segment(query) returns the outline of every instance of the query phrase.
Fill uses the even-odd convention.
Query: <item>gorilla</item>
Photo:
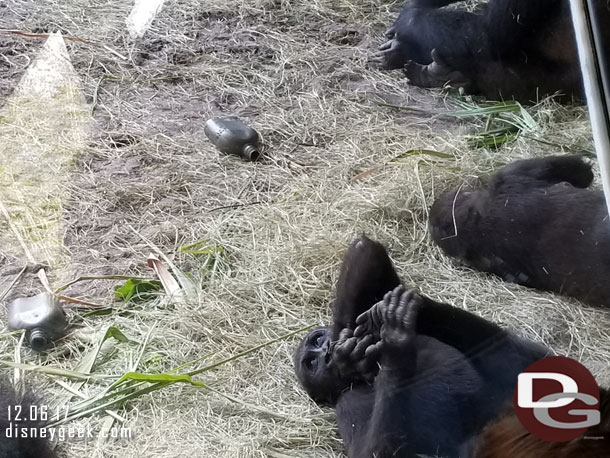
[[[386,35],[389,39],[370,60],[387,69],[402,68],[411,84],[422,87],[441,87],[447,83],[464,89],[467,93],[480,94],[492,99],[514,99],[525,102],[536,101],[542,96],[559,92],[568,98],[574,97],[584,99],[579,61],[571,17],[569,0],[490,0],[474,12],[453,8],[444,8],[458,0],[410,0]],[[610,6],[606,0],[591,0],[594,6],[594,13],[602,35],[602,62],[610,62]]]
[[[335,408],[339,432],[349,458],[438,456],[447,458],[474,457],[477,435],[511,401],[518,374],[533,362],[547,355],[548,349],[521,338],[469,312],[435,301],[402,286],[386,250],[382,245],[363,236],[351,245],[344,259],[337,284],[333,326],[314,329],[301,342],[295,354],[295,372],[302,386],[315,401]]]
[[[593,305],[610,305],[610,223],[603,193],[599,190],[588,189],[593,179],[592,167],[577,155],[568,155],[522,160],[513,163],[492,174],[486,185],[476,187],[464,186],[446,193],[435,201],[430,211],[429,228],[432,238],[447,255],[455,257],[476,269],[496,274],[507,281],[571,296]]]
[[[8,379],[0,379],[0,457],[5,458],[57,458],[58,456],[46,439],[39,436],[44,427],[44,422],[32,417],[40,413],[40,404],[31,394],[27,394],[23,397],[18,396]],[[20,436],[23,431],[27,432],[27,437]],[[30,407],[37,407],[31,412]],[[15,433],[16,427],[19,433]]]

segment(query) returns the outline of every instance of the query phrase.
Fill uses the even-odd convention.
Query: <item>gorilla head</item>
[[[296,351],[294,358],[295,371],[299,381],[311,398],[318,403],[323,404],[334,405],[342,391],[350,385],[351,381],[341,376],[332,358],[331,327],[319,327],[309,332],[301,342]]]

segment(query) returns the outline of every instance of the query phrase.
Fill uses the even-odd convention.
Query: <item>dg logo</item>
[[[599,388],[593,375],[580,363],[570,358],[555,356],[539,360],[531,365],[519,375],[514,394],[514,403],[516,414],[524,428],[540,439],[553,442],[569,441],[580,436],[590,427],[600,423],[599,400]]]

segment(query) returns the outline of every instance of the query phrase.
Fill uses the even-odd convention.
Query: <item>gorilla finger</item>
[[[387,310],[385,316],[386,320],[393,321],[396,317],[396,309],[399,303],[399,299],[402,295],[405,289],[403,285],[399,285],[392,291],[390,301],[388,305]]]
[[[423,85],[423,80],[422,75],[427,67],[412,61],[408,61],[403,68],[403,74],[407,77],[408,81],[420,86]]]
[[[409,310],[411,300],[413,296],[413,291],[407,290],[400,296],[399,303],[396,310],[397,319],[402,321],[407,314]]]
[[[398,299],[402,294],[405,290],[405,287],[401,284],[400,284],[392,290],[391,294],[391,298],[393,302],[397,302]]]
[[[378,341],[373,344],[369,345],[365,351],[365,357],[373,357],[378,354],[380,353],[382,345],[382,341]]]
[[[364,379],[369,379],[374,376],[374,371],[377,364],[376,361],[364,359],[364,360],[358,362],[356,365],[357,372],[361,374]]]
[[[338,356],[343,357],[349,355],[353,350],[356,346],[358,342],[358,339],[351,337],[341,344],[336,346],[334,352]]]
[[[383,297],[382,301],[386,306],[389,302],[392,294],[392,290],[386,292]]]
[[[394,40],[390,40],[380,45],[378,48],[379,51],[383,51],[392,49],[393,45],[395,46],[394,44]]]
[[[381,55],[375,55],[368,58],[367,61],[369,64],[373,64],[382,66],[385,65],[385,60],[386,62],[385,56]]]
[[[361,359],[364,355],[366,350],[373,342],[373,335],[367,335],[359,341],[352,352],[352,358],[357,359]]]
[[[359,326],[366,324],[370,319],[371,315],[371,309],[368,310],[362,313],[356,318],[355,323],[358,326],[354,332],[355,337]]]
[[[351,328],[344,328],[340,331],[339,335],[339,339],[343,339],[344,340],[353,336],[353,332]]]
[[[369,345],[366,349],[364,353],[364,358],[371,361],[375,362],[379,359],[381,352],[382,345],[381,341],[375,344],[371,345]]]
[[[437,48],[435,48],[431,50],[431,57],[433,62],[436,63],[441,66],[446,67],[447,67],[447,65],[443,58],[440,55],[436,49]]]
[[[374,307],[378,308],[377,309],[377,314],[381,319],[383,321],[385,320],[392,297],[392,295],[393,291],[391,290],[386,293],[385,293],[381,302],[377,303]]]
[[[369,330],[367,324],[367,322],[364,323],[357,326],[354,332],[354,337],[359,338],[360,338],[365,335],[368,334]]]
[[[395,27],[392,27],[387,30],[386,30],[384,34],[387,38],[391,39],[394,38],[395,34],[396,34],[395,31],[396,30]]]
[[[354,331],[354,337],[360,338],[368,334],[375,334],[379,326],[378,322],[377,313],[372,307],[366,312],[360,315],[356,320],[356,328]]]
[[[412,293],[409,302],[407,306],[407,311],[404,317],[403,322],[410,328],[414,328],[416,324],[418,314],[423,302],[420,296],[416,293]]]
[[[417,72],[421,71],[422,65],[414,61],[410,60],[405,63],[403,67],[403,71],[405,75],[409,76],[409,74],[414,74]]]

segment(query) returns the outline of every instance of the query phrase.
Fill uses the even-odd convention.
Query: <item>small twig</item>
[[[242,207],[251,206],[264,203],[263,201],[255,201],[253,202],[246,203],[240,204],[234,204],[216,207],[209,210],[208,211],[209,213],[220,210],[225,209],[233,209]]]
[[[392,104],[376,100],[373,100],[373,102],[380,106],[392,108],[400,110],[409,111],[431,115],[436,116],[441,116],[445,115],[450,116],[452,115],[449,113],[443,113],[437,110],[432,110],[424,109],[412,106],[407,106]]]
[[[13,372],[14,372],[14,386],[18,389],[23,389],[23,385],[21,384],[22,374],[19,365],[21,365],[21,349],[23,345],[25,338],[25,333],[26,332],[22,333],[14,351],[14,360],[15,364]]]
[[[57,298],[62,301],[65,302],[73,304],[88,306],[95,307],[103,307],[103,305],[101,304],[90,302],[83,300],[78,299],[67,296],[61,295],[57,295]]]
[[[458,236],[458,229],[455,214],[455,208],[458,196],[463,186],[463,184],[462,183],[457,190],[452,203],[452,220],[454,228],[454,234],[444,237],[440,240],[444,240]]]
[[[28,266],[26,264],[21,270],[15,277],[11,283],[6,289],[0,296],[0,301],[4,300],[4,299],[19,280],[22,276],[23,274],[26,270]]]
[[[103,48],[111,53],[115,55],[123,60],[127,60],[127,58],[103,43],[98,42],[85,39],[78,37],[66,35],[61,34],[64,40],[74,41],[89,45],[95,46]],[[48,39],[51,34],[49,33],[35,33],[25,32],[20,30],[10,29],[0,29],[0,33],[16,35],[25,37],[29,38],[44,39]]]

